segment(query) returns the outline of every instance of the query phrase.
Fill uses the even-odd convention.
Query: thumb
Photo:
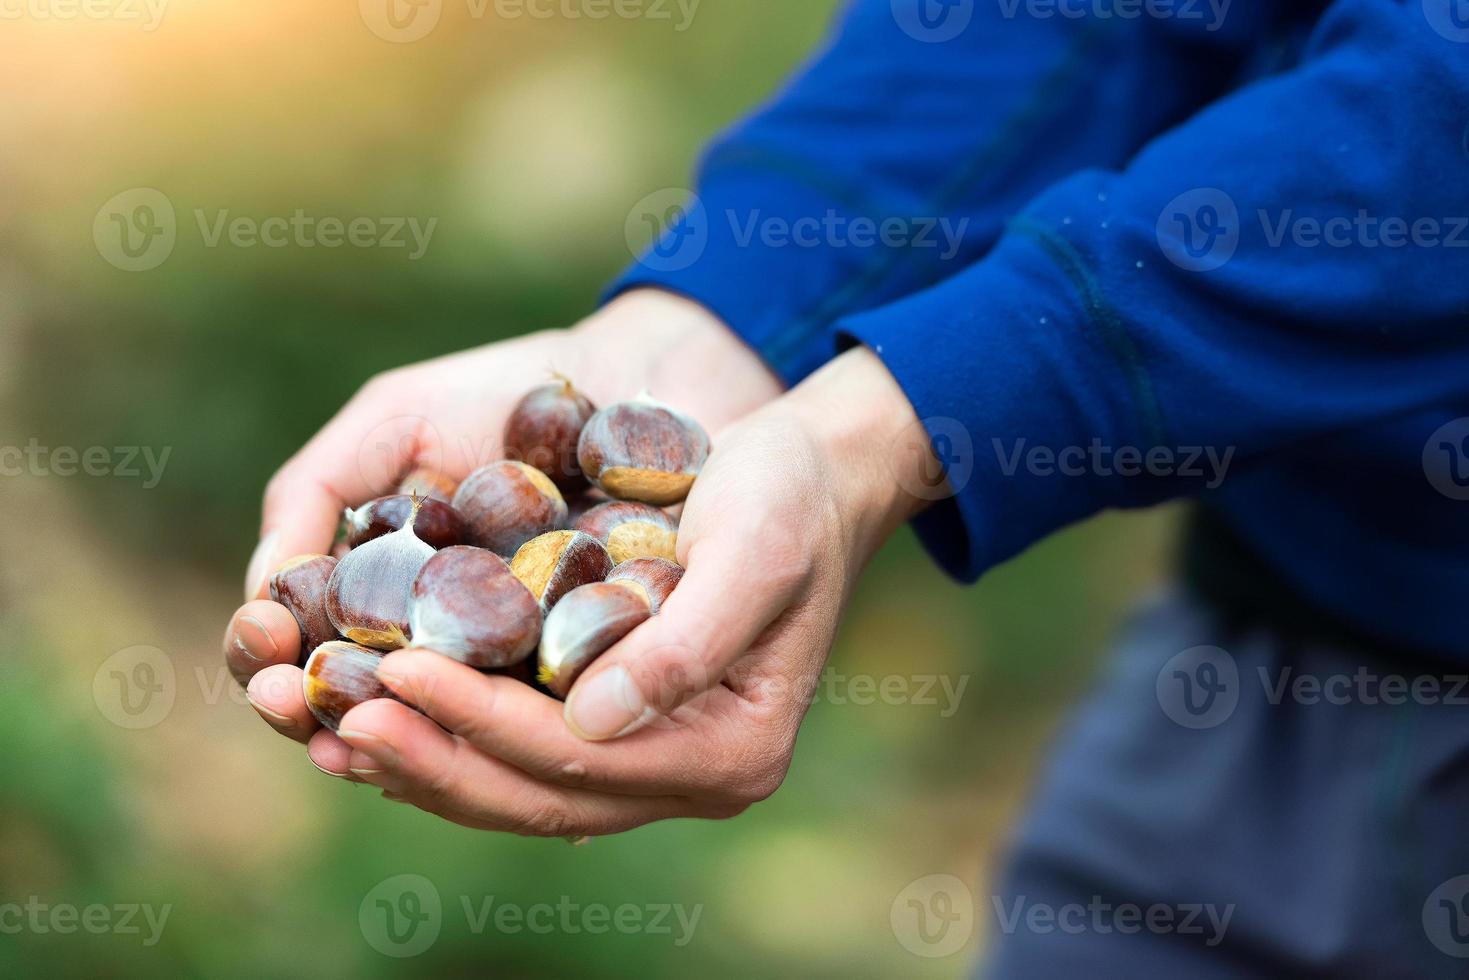
[[[719,684],[729,667],[749,650],[756,640],[789,606],[806,579],[805,564],[798,556],[786,561],[767,552],[752,554],[748,541],[771,539],[744,535],[735,521],[726,521],[709,536],[691,543],[685,555],[686,574],[659,612],[596,661],[576,683],[565,706],[564,717],[571,731],[586,740],[605,740],[629,735]]]

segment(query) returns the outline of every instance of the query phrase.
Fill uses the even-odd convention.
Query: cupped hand
[[[288,609],[265,598],[268,573],[294,555],[329,552],[344,509],[392,491],[400,477],[420,465],[438,469],[459,480],[479,466],[502,458],[502,428],[513,406],[528,389],[558,373],[568,376],[599,405],[631,397],[643,389],[694,417],[714,431],[778,396],[781,386],[756,355],[714,316],[693,302],[657,290],[637,290],[624,295],[572,329],[543,332],[390,371],[369,381],[348,404],[270,480],[265,495],[260,541],[246,571],[245,603],[232,617],[223,640],[226,661],[261,716],[281,733],[311,745],[312,762],[335,775],[347,775],[348,746],[320,728],[307,709],[301,691],[299,631]]]
[[[933,462],[921,427],[896,383],[871,353],[859,348],[844,355],[790,393],[716,434],[713,452],[685,505],[677,548],[687,574],[660,612],[599,659],[575,685],[565,706],[510,678],[484,675],[426,650],[398,650],[383,660],[379,676],[406,704],[383,700],[360,705],[344,718],[340,735],[353,749],[345,764],[356,777],[384,789],[385,794],[467,826],[541,836],[603,835],[671,817],[728,818],[772,793],[787,773],[796,737],[855,581],[882,540],[920,508]]]

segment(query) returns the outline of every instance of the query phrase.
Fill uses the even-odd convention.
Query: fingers
[[[486,754],[506,762],[541,781],[563,786],[631,795],[703,794],[716,795],[729,784],[732,773],[722,771],[723,752],[712,736],[731,727],[717,723],[745,706],[734,694],[720,687],[716,692],[722,699],[707,717],[716,723],[675,733],[650,731],[638,738],[605,743],[588,742],[573,735],[561,721],[562,705],[513,678],[485,675],[453,660],[422,649],[392,652],[380,665],[379,677],[388,688],[442,726]],[[744,719],[738,727],[747,733],[757,729],[754,720]]]
[[[419,461],[439,453],[436,433],[426,419],[414,416],[391,416],[392,406],[386,384],[370,382],[342,411],[273,476],[265,492],[260,540],[250,561],[246,577],[246,599],[264,597],[268,575],[284,561],[301,554],[324,554],[330,550],[344,509],[389,492],[399,477]]]
[[[321,727],[306,705],[302,685],[302,671],[293,664],[276,664],[257,672],[250,680],[246,691],[248,700],[260,716],[279,733],[302,743],[307,743]]]
[[[472,827],[545,837],[612,834],[670,817],[710,815],[688,800],[670,796],[656,797],[614,796],[587,791],[559,788],[540,783],[508,764],[489,757],[403,704],[380,699],[356,707],[345,717],[339,736],[355,749],[349,763],[353,774],[430,812]]]
[[[620,738],[649,725],[718,685],[728,668],[752,646],[763,631],[786,609],[805,580],[805,569],[796,562],[788,570],[770,549],[751,549],[747,542],[766,538],[744,536],[734,521],[693,543],[684,558],[688,571],[658,615],[645,623],[594,663],[573,687],[563,712],[567,725],[579,737],[593,741]],[[739,583],[737,594],[732,594],[731,583]]]
[[[276,664],[297,664],[300,652],[300,629],[293,615],[282,605],[265,600],[246,602],[232,617],[224,636],[223,649],[227,665],[236,679],[244,686],[259,671]]]
[[[364,782],[362,778],[351,771],[352,748],[334,733],[324,728],[315,732],[308,741],[307,750],[308,759],[317,769],[327,775],[353,782]]]

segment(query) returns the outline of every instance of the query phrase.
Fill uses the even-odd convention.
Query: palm
[[[502,458],[502,429],[511,409],[524,392],[557,372],[571,378],[599,405],[630,397],[645,388],[698,419],[713,432],[780,394],[780,385],[752,352],[709,313],[689,302],[660,293],[640,292],[625,296],[571,330],[551,330],[398,369],[371,380],[330,423],[283,467],[267,488],[261,544],[247,574],[247,603],[234,614],[226,634],[225,658],[263,716],[282,733],[303,742],[317,736],[313,754],[344,755],[345,746],[317,728],[301,697],[298,632],[287,609],[263,598],[267,572],[294,555],[326,552],[331,546],[343,509],[389,492],[405,472],[417,466],[434,467],[459,480],[481,465]]]

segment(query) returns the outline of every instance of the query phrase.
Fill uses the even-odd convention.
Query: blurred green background
[[[1,476],[0,622],[10,640],[0,666],[0,975],[374,977],[964,976],[994,923],[985,889],[1064,709],[1088,684],[1109,631],[1166,565],[1173,514],[1109,516],[1057,536],[968,590],[944,580],[904,531],[866,577],[831,663],[843,676],[968,678],[959,705],[816,703],[784,789],[730,824],[664,824],[581,847],[464,831],[315,772],[300,749],[261,726],[223,673],[218,639],[238,597],[265,480],[374,371],[581,317],[629,255],[623,224],[634,203],[656,189],[685,185],[700,144],[771,90],[822,38],[833,0],[706,2],[684,17],[508,17],[452,1],[423,40],[394,44],[369,30],[372,1],[172,0],[154,26],[141,0],[103,4],[107,17],[65,17],[41,0],[0,27],[0,368],[0,446],[145,447],[170,453],[162,480],[48,475]],[[196,209],[235,215],[436,216],[431,248],[415,262],[402,249],[205,246],[191,216]],[[476,929],[462,907],[671,903],[701,911],[691,942],[648,932]],[[938,872],[970,881],[978,905],[975,931],[953,956],[929,960],[908,952],[889,923],[892,903],[909,882]],[[94,244],[93,221],[108,200],[138,187],[161,190],[178,213],[177,246],[150,271],[122,271]],[[374,948],[358,918],[374,887],[403,873],[427,878],[443,902],[440,936],[416,958],[394,959]],[[110,656],[139,645],[159,649],[171,670],[172,707],[142,728],[123,727],[105,701]],[[4,905],[170,905],[160,942],[141,934],[5,927]]]

